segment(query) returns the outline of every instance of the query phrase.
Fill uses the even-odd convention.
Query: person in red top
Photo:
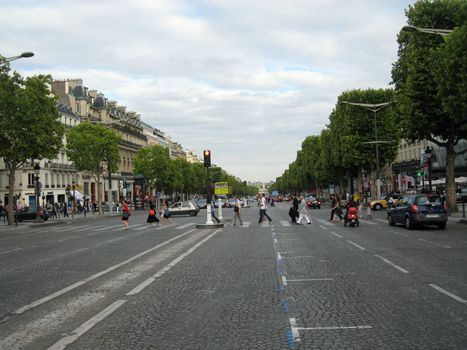
[[[128,230],[129,222],[129,216],[131,215],[129,207],[127,201],[124,201],[122,209],[122,219],[121,219],[125,227],[125,230]]]

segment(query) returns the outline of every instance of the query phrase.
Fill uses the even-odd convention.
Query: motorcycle
[[[349,207],[347,213],[347,214],[344,218],[344,226],[347,226],[347,224],[352,227],[357,226],[358,228],[359,224],[359,221],[356,207]]]

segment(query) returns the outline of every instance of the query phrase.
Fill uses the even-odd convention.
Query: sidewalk
[[[448,222],[458,223],[467,224],[467,214],[466,212],[466,216],[464,219],[462,211],[458,211],[460,212],[451,213],[449,217],[448,218]]]
[[[105,212],[101,217],[98,213],[95,214],[89,213],[85,216],[82,214],[76,214],[73,219],[71,214],[66,219],[62,216],[59,218],[50,218],[44,222],[38,222],[31,220],[24,221],[18,222],[17,227],[15,224],[9,225],[6,223],[0,222],[0,234],[9,231],[23,227],[35,228],[51,226],[62,224],[67,224],[76,221],[82,221],[95,220],[101,218],[120,216],[122,213],[112,212],[110,215],[109,212]]]

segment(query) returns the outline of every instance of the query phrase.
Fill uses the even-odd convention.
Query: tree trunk
[[[17,164],[15,163],[11,163],[9,169],[10,173],[9,174],[9,193],[8,200],[9,200],[7,213],[8,217],[8,225],[13,225],[14,223],[14,210],[16,203],[16,199],[14,194],[15,188],[15,182],[16,168]]]
[[[458,212],[458,208],[456,200],[456,196],[455,173],[455,162],[456,154],[454,148],[453,142],[449,140],[446,146],[446,190],[448,209],[449,213],[454,212]]]

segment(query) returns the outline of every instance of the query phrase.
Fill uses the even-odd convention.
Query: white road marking
[[[180,226],[176,228],[178,230],[186,228],[192,225],[195,225],[195,223],[187,223],[187,224]]]
[[[98,232],[106,230],[110,230],[115,228],[122,227],[122,224],[117,224],[119,225],[105,226],[100,228],[92,229],[93,231]]]
[[[135,231],[140,231],[145,230],[151,228],[152,228],[154,227],[150,224],[147,225],[133,229]]]
[[[311,279],[288,279],[288,282],[299,282],[316,281],[332,281],[335,279],[331,278],[315,278]]]
[[[446,245],[441,244],[427,240],[423,239],[420,238],[419,240],[430,244],[442,247],[449,249],[451,249],[451,247]]]
[[[362,223],[362,222],[366,224],[373,225],[378,225],[378,224],[369,220],[364,220],[360,219],[359,222]]]
[[[408,237],[408,234],[406,233],[395,231],[391,231],[389,232],[393,233],[403,236]]]
[[[299,239],[282,239],[278,242],[282,242],[281,243],[283,242],[294,241],[301,240]]]
[[[300,337],[297,325],[296,320],[295,318],[289,318],[289,322],[291,327],[291,330],[292,334],[293,342],[298,342],[300,341]]]
[[[328,231],[328,228],[325,227],[321,225],[319,225],[320,228],[324,230]]]
[[[0,251],[0,255],[2,255],[17,251],[23,250],[23,248],[16,248],[14,249],[9,250],[1,252]]]
[[[222,231],[221,229],[218,229],[195,245],[187,251],[175,259],[160,270],[153,276],[149,278],[145,281],[126,294],[127,296],[136,295],[153,282],[159,277],[161,276],[182,260],[189,255],[207,241],[211,238],[218,233]]]
[[[344,237],[338,234],[333,231],[331,231],[329,232],[339,238],[343,238]]]
[[[243,225],[240,227],[246,227],[246,228],[250,226],[251,224],[251,222],[243,222]]]
[[[281,276],[282,285],[285,286],[287,286],[287,280],[285,276]]]
[[[409,271],[395,264],[389,260],[381,256],[377,255],[374,255],[379,258],[388,264],[393,267],[404,273],[408,274],[409,272]]]
[[[298,330],[313,330],[317,331],[322,330],[334,330],[353,329],[370,329],[374,327],[370,326],[330,326],[328,327],[297,327]]]
[[[435,284],[429,284],[429,286],[442,293],[454,299],[455,300],[464,304],[467,304],[467,300],[464,299],[440,287]]]
[[[81,336],[100,322],[109,316],[127,302],[124,298],[116,301],[100,312],[93,317],[82,324],[79,327],[72,331],[70,335],[63,338],[48,348],[47,350],[62,350],[66,348],[70,344],[77,340]]]
[[[388,221],[383,219],[375,219],[373,220],[377,221],[385,223],[388,223]]]
[[[294,259],[307,258],[311,258],[314,256],[309,255],[307,256],[294,256],[286,257],[282,257],[282,259]]]
[[[347,242],[348,242],[354,246],[364,251],[366,250],[365,248],[350,240],[347,240]]]
[[[78,236],[72,236],[74,237],[63,238],[65,239],[58,240],[58,242],[63,242],[71,240],[81,238]]]
[[[316,220],[322,224],[329,226],[333,226],[335,225],[331,222],[326,220],[320,219],[318,219]]]
[[[298,251],[283,251],[279,253],[281,253],[282,254],[295,253]]]
[[[282,260],[282,257],[279,251],[277,254],[277,258],[278,260]]]
[[[23,313],[28,310],[38,306],[70,291],[79,287],[112,271],[137,259],[172,242],[173,241],[182,237],[196,230],[193,229],[182,234],[177,236],[138,254],[124,261],[110,267],[86,278],[75,283],[67,287],[46,296],[18,309],[14,311],[15,314],[19,314]]]
[[[281,225],[285,227],[289,227],[292,225],[287,221],[280,221]]]

